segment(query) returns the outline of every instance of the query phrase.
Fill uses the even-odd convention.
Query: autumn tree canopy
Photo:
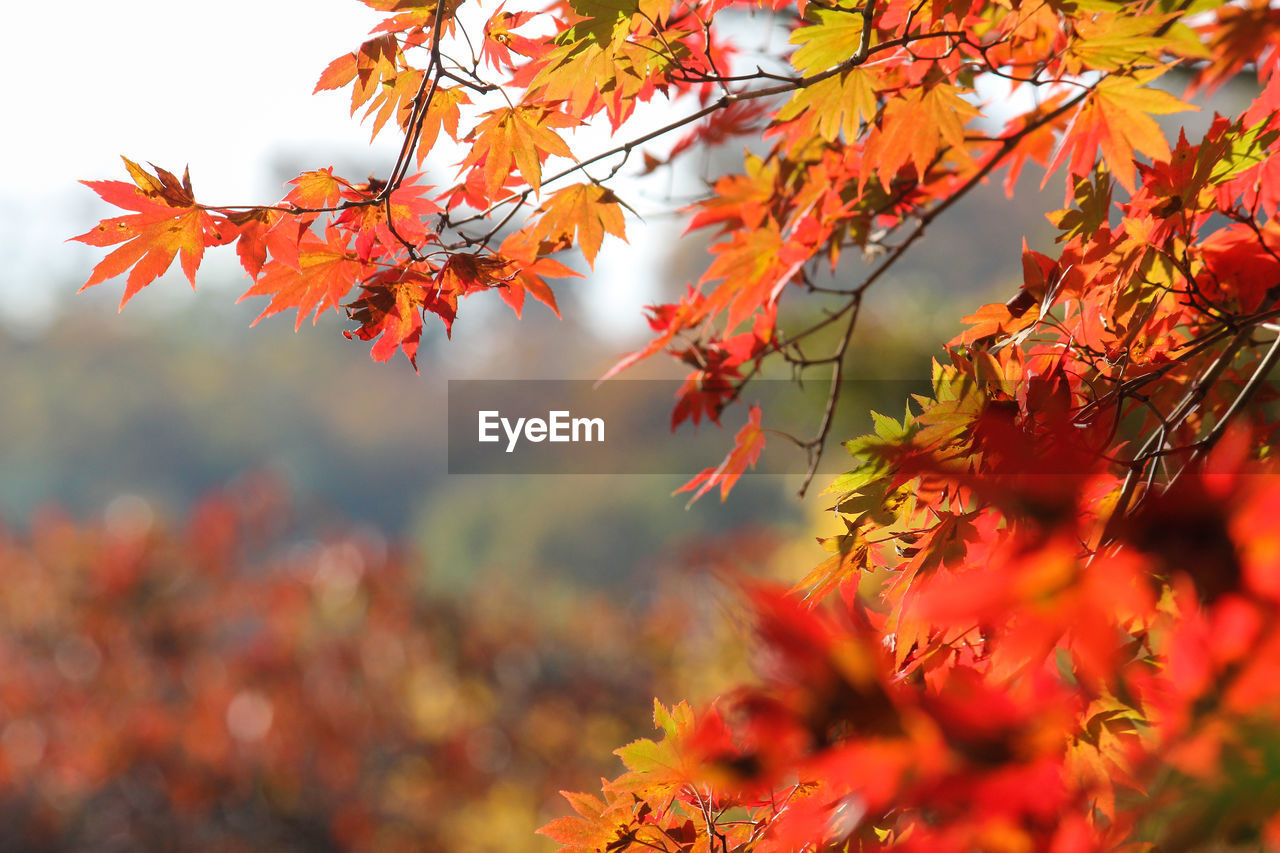
[[[1267,382],[1280,354],[1280,158],[1280,13],[1265,2],[991,0],[762,0],[580,0],[530,5],[363,0],[388,15],[367,39],[321,72],[317,90],[349,89],[353,114],[404,141],[383,174],[357,180],[324,167],[301,173],[278,203],[212,208],[197,201],[189,176],[125,160],[131,180],[88,183],[124,211],[76,239],[111,249],[85,286],[126,274],[125,301],[178,260],[193,283],[206,248],[233,243],[264,313],[344,311],[377,360],[401,351],[414,363],[426,314],[452,327],[464,298],[492,290],[518,313],[530,297],[556,308],[553,283],[639,225],[615,178],[660,170],[709,146],[752,144],[739,171],[720,178],[685,208],[689,227],[713,235],[706,271],[673,302],[648,308],[654,338],[610,373],[665,352],[692,368],[672,420],[717,419],[772,364],[831,381],[829,403],[812,436],[790,437],[808,454],[811,478],[828,437],[863,299],[904,255],[927,243],[927,227],[980,183],[1034,173],[1065,192],[1053,249],[1022,248],[1023,284],[1003,303],[977,307],[934,365],[932,390],[848,445],[852,468],[825,491],[846,532],[825,542],[829,556],[793,590],[747,589],[765,654],[760,681],[702,709],[660,703],[654,717],[663,736],[618,749],[628,771],[595,795],[569,794],[575,812],[542,830],[566,851],[1033,850],[1172,850],[1280,847],[1280,491],[1273,474],[1274,390]],[[1257,81],[1256,96],[1240,114],[1212,117],[1203,136],[1166,139],[1155,117],[1196,109],[1195,96],[1239,76]],[[764,448],[769,414],[753,406],[728,458],[689,484],[725,493]],[[448,137],[463,154],[452,170],[420,172],[425,157]],[[768,31],[786,48],[760,56],[743,48],[743,33]],[[848,250],[870,264],[856,275],[841,260]]]

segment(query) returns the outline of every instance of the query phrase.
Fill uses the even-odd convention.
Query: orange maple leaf
[[[422,196],[432,187],[414,183],[416,176],[412,176],[390,195],[390,223],[387,203],[362,203],[348,207],[334,221],[336,229],[356,235],[354,245],[360,259],[367,262],[376,254],[398,251],[402,248],[401,238],[415,245],[422,244],[432,233],[425,222],[426,218],[442,211],[437,204]],[[380,187],[372,182],[344,194],[345,200],[365,202],[375,197]],[[379,244],[383,252],[374,252]]]
[[[454,141],[458,141],[458,127],[461,116],[460,105],[471,103],[462,87],[448,88],[441,87],[437,89],[431,98],[423,118],[416,155],[417,165],[420,167],[437,140],[442,129]]]
[[[267,260],[268,252],[278,259],[289,258],[292,264],[296,264],[297,236],[305,226],[298,226],[298,218],[286,218],[281,211],[268,208],[256,208],[246,211],[230,213],[229,220],[239,229],[236,250],[242,266],[250,277],[256,279]],[[294,225],[291,238],[289,224]]]
[[[606,232],[625,240],[625,224],[620,202],[611,190],[597,184],[579,183],[557,191],[538,209],[543,215],[531,232],[534,239],[543,239],[553,242],[573,240],[576,232],[577,243],[588,263],[592,266]]]
[[[697,489],[687,504],[690,505],[719,483],[722,501],[726,499],[731,490],[748,466],[753,468],[765,446],[766,437],[761,425],[761,410],[758,404],[753,404],[750,409],[748,421],[735,437],[735,445],[722,463],[714,468],[706,468],[673,494]]]
[[[448,336],[457,317],[458,297],[468,291],[447,288],[442,271],[423,264],[409,270],[387,269],[362,283],[360,297],[346,307],[350,318],[360,324],[359,329],[343,332],[344,336],[374,342],[370,355],[376,361],[388,361],[398,349],[403,351],[417,371],[416,357],[422,332],[425,312],[430,312],[441,318]]]
[[[333,166],[322,169],[303,172],[297,177],[288,182],[293,188],[286,197],[286,201],[303,208],[318,209],[335,207],[341,200],[344,189],[351,190],[351,185],[346,180],[333,174]]]
[[[587,794],[564,791],[560,792],[581,817],[563,817],[555,819],[537,830],[538,834],[544,835],[561,845],[561,853],[599,850],[618,840],[620,820],[614,819],[618,809],[611,809],[599,799]]]
[[[238,301],[257,296],[268,296],[271,300],[254,322],[291,308],[297,308],[296,329],[313,310],[317,320],[321,311],[331,307],[336,310],[347,292],[361,279],[366,268],[345,245],[326,242],[307,231],[299,242],[298,268],[274,259],[267,263],[257,281]]]
[[[1101,81],[1083,102],[1059,143],[1059,147],[1046,173],[1046,179],[1069,157],[1068,172],[1074,177],[1084,177],[1092,173],[1098,149],[1118,181],[1132,193],[1135,189],[1135,155],[1140,152],[1158,160],[1169,160],[1170,152],[1167,141],[1152,115],[1199,109],[1168,93],[1145,85],[1159,74],[1148,73],[1137,77],[1109,77]]]
[[[500,296],[512,309],[517,317],[521,316],[526,293],[549,307],[559,318],[560,314],[554,293],[544,278],[582,277],[582,275],[554,259],[546,256],[543,244],[529,240],[526,231],[517,231],[508,236],[501,245],[498,254],[512,262],[516,272],[499,291]]]
[[[485,113],[486,117],[465,139],[473,145],[462,165],[464,169],[483,165],[486,193],[492,198],[503,185],[514,166],[529,185],[537,192],[541,185],[541,164],[551,155],[571,157],[571,150],[552,128],[577,126],[580,122],[569,115],[544,105],[521,105],[513,107],[496,109]]]
[[[129,159],[123,158],[135,184],[119,181],[82,181],[108,203],[137,213],[103,220],[94,228],[72,239],[97,247],[124,244],[107,255],[94,269],[80,291],[123,273],[132,267],[120,305],[124,306],[133,295],[167,271],[175,257],[180,254],[182,268],[194,289],[195,275],[206,247],[225,244],[236,236],[237,228],[225,218],[215,218],[195,203],[188,173],[180,180],[173,174],[158,167],[154,176]]]
[[[384,287],[366,287],[358,300],[347,306],[350,317],[361,325],[358,329],[342,332],[348,339],[375,340],[370,353],[375,361],[389,361],[397,349],[402,349],[417,371],[416,357],[422,330],[423,298],[429,294],[418,282],[408,282]]]
[[[706,310],[708,316],[727,309],[726,332],[734,330],[757,309],[774,305],[782,290],[812,255],[805,247],[787,238],[773,219],[768,219],[758,228],[736,230],[726,239],[711,246],[709,250],[715,257],[702,278],[703,282],[724,279],[708,296]]]
[[[879,132],[868,141],[867,158],[877,164],[877,171],[884,186],[888,187],[903,165],[909,162],[915,167],[917,175],[924,175],[939,152],[945,149],[961,160],[970,160],[964,138],[964,124],[978,114],[978,109],[961,97],[962,90],[945,83],[937,83],[926,88],[914,88],[887,102]]]

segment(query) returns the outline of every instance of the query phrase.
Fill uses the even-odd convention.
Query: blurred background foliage
[[[734,632],[709,590],[714,571],[768,563],[769,536],[704,541],[697,549],[676,549],[647,572],[642,593],[620,599],[572,584],[549,582],[531,588],[496,571],[484,573],[469,593],[452,598],[423,595],[418,587],[425,563],[369,527],[314,522],[292,504],[279,480],[255,474],[199,501],[187,519],[165,519],[137,496],[115,498],[96,522],[82,524],[51,508],[36,512],[26,532],[0,532],[0,646],[7,672],[0,684],[0,817],[6,850],[277,850],[480,851],[528,848],[535,828],[555,809],[556,792],[612,771],[608,753],[643,725],[652,695],[674,693],[706,698],[743,671]]]

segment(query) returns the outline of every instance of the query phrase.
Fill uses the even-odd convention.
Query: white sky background
[[[270,178],[272,155],[281,149],[314,150],[317,161],[367,142],[367,133],[353,123],[340,97],[309,97],[319,73],[332,58],[351,50],[380,16],[353,0],[219,0],[215,3],[148,0],[71,0],[57,3],[8,4],[0,20],[0,47],[6,83],[0,94],[0,111],[6,127],[0,147],[5,174],[0,182],[0,311],[10,318],[44,321],[54,302],[84,281],[104,252],[66,241],[113,211],[78,179],[127,180],[119,155],[179,171],[189,163],[198,199],[221,203],[276,200],[281,190]],[[174,286],[172,274],[156,287]]]
[[[105,251],[64,241],[116,212],[77,180],[127,180],[119,155],[179,172],[189,164],[197,199],[210,204],[269,203],[281,198],[279,163],[283,155],[297,168],[319,168],[346,160],[391,164],[398,146],[394,133],[385,132],[370,150],[368,129],[349,116],[349,92],[311,94],[317,77],[332,59],[355,48],[383,16],[354,0],[219,0],[215,4],[170,0],[69,0],[59,3],[9,3],[0,17],[0,55],[6,83],[0,91],[0,110],[5,128],[0,146],[5,173],[0,182],[0,317],[9,325],[42,327],[86,277]],[[652,284],[632,274],[645,251],[646,226],[634,222],[631,253],[611,239],[596,268],[609,287],[591,293],[587,310],[620,333],[644,326],[637,307],[649,300]],[[239,280],[233,250],[210,249],[198,280],[202,288],[219,279]],[[131,301],[129,311],[144,311],[166,304],[159,291],[189,290],[174,264],[168,275]],[[119,280],[99,285],[108,301],[118,300],[123,286]]]

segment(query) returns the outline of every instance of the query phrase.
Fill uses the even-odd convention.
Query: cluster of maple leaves
[[[769,365],[830,373],[832,397],[814,436],[795,439],[817,470],[864,297],[961,197],[1001,173],[1010,189],[1030,162],[1066,175],[1067,207],[1050,217],[1060,234],[1051,254],[1023,248],[1023,284],[1007,301],[979,308],[934,370],[933,391],[849,446],[855,467],[826,490],[846,531],[824,543],[832,555],[792,591],[748,590],[766,655],[762,680],[705,709],[657,706],[662,741],[642,740],[618,750],[629,770],[542,831],[569,851],[1024,850],[1189,850],[1213,845],[1280,846],[1280,633],[1280,491],[1275,484],[1272,370],[1280,360],[1280,74],[1280,14],[1268,2],[1041,0],[571,0],[520,12],[497,7],[469,38],[466,3],[363,0],[391,14],[371,39],[324,71],[319,88],[348,88],[376,131],[395,122],[405,141],[388,177],[356,184],[323,170],[303,174],[278,206],[210,209],[195,203],[187,179],[127,163],[134,181],[91,184],[106,200],[133,211],[78,238],[114,249],[88,283],[129,271],[126,299],[180,256],[191,277],[206,247],[234,240],[267,312],[345,307],[378,358],[415,354],[425,311],[453,323],[461,297],[495,288],[518,312],[527,293],[555,307],[547,280],[574,274],[557,256],[575,246],[592,263],[606,233],[623,237],[626,205],[609,184],[639,150],[647,172],[704,147],[759,135],[768,143],[688,207],[690,228],[712,230],[710,265],[678,300],[649,309],[654,338],[614,371],[664,351],[693,367],[672,421],[717,419]],[[1196,108],[1164,87],[1181,79],[1198,91],[1256,75],[1261,91],[1239,115],[1213,116],[1203,137],[1169,143],[1154,117]],[[729,458],[689,483],[696,495],[729,488],[765,447],[762,412],[754,406]],[[445,134],[466,152],[444,190],[409,172]],[[787,58],[752,56],[730,37],[740,18],[788,36]],[[618,144],[602,151],[576,150],[574,129],[604,123]],[[638,105],[654,101],[679,116],[659,127],[640,122]]]
[[[1143,112],[1162,112],[1173,96],[1139,88],[1151,74],[1119,63],[1115,51],[1151,49],[1124,20],[1110,20],[1108,75],[1082,93],[1066,130],[1047,122],[1032,132],[1057,147],[1048,164],[1067,163],[1074,204],[1050,217],[1061,233],[1053,256],[1023,248],[1023,287],[1009,299],[973,313],[933,373],[933,395],[912,400],[902,420],[877,415],[875,433],[848,443],[856,466],[827,488],[847,532],[825,541],[831,555],[790,593],[750,588],[763,654],[762,680],[697,713],[683,705],[654,715],[664,737],[618,750],[629,771],[594,796],[569,797],[578,814],[543,828],[567,850],[1117,850],[1268,849],[1280,848],[1280,634],[1274,626],[1280,575],[1280,494],[1273,457],[1275,389],[1268,383],[1280,355],[1280,243],[1274,226],[1280,82],[1269,63],[1280,17],[1258,4],[1196,19],[1198,86],[1217,85],[1243,61],[1231,51],[1249,43],[1266,87],[1238,117],[1215,116],[1201,140],[1168,146]],[[1177,14],[1127,4],[1149,17],[1150,31],[1176,36]],[[1076,12],[1104,24],[1117,6]],[[952,169],[951,190],[979,165]],[[1023,115],[1011,127],[1031,128],[1036,118]]]
[[[382,361],[402,350],[415,365],[425,315],[434,314],[451,330],[463,297],[493,289],[519,314],[528,296],[557,308],[549,280],[577,275],[564,253],[578,252],[591,265],[606,235],[625,237],[626,204],[609,183],[641,151],[645,173],[702,148],[763,133],[770,150],[747,155],[743,173],[723,177],[688,207],[690,229],[713,229],[710,266],[678,302],[651,307],[655,338],[609,374],[664,350],[693,367],[672,421],[717,419],[767,363],[784,363],[799,371],[832,366],[839,375],[865,292],[922,236],[928,223],[1000,167],[1011,187],[1028,159],[1067,171],[1069,182],[1089,177],[1098,162],[1127,190],[1136,189],[1135,155],[1164,156],[1169,149],[1152,116],[1192,108],[1152,83],[1173,64],[1206,64],[1205,82],[1225,80],[1256,55],[1270,61],[1268,8],[1168,2],[1097,4],[938,2],[794,3],[574,0],[521,11],[424,0],[364,0],[389,15],[356,50],[331,62],[316,90],[350,89],[351,113],[361,113],[376,135],[394,128],[403,136],[398,156],[386,176],[353,181],[326,168],[303,172],[278,204],[212,207],[197,202],[188,176],[125,161],[132,181],[87,182],[104,200],[134,213],[105,220],[76,240],[113,249],[95,269],[86,287],[126,273],[125,302],[179,259],[192,284],[206,248],[233,242],[251,285],[244,296],[266,298],[263,316],[296,308],[298,323],[311,313],[343,309],[356,325],[345,334],[373,342],[372,355]],[[752,56],[729,36],[745,14],[753,28],[785,28],[795,49],[788,58]],[[848,248],[880,261],[856,286],[818,284],[822,265],[834,269]],[[777,306],[797,289],[827,304],[817,323],[780,328]],[[451,176],[438,178],[418,171],[437,146],[462,152]],[[698,483],[727,489],[752,456],[741,452]],[[620,143],[602,151],[577,144],[578,128],[603,124]],[[978,87],[993,82],[1011,90],[1000,102],[1003,130]],[[796,440],[816,464],[831,425],[827,416],[814,437]],[[684,113],[658,128],[648,104],[666,103]],[[1013,106],[1029,91],[1037,97],[1021,112]]]

